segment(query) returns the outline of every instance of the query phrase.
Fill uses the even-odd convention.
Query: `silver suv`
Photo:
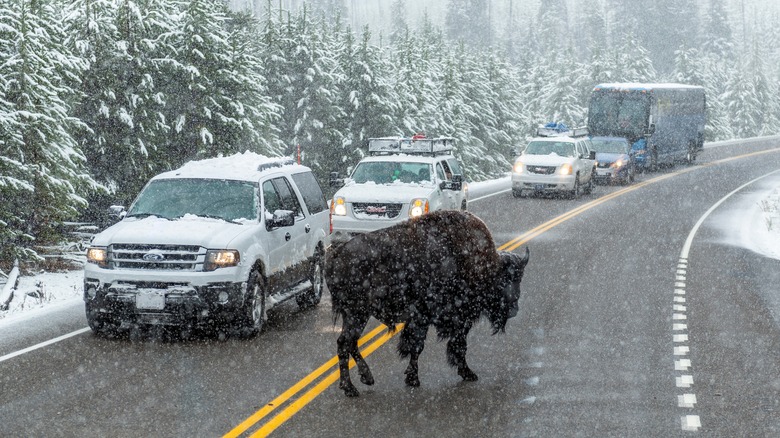
[[[391,137],[369,139],[369,155],[359,162],[348,178],[340,179],[336,173],[332,174],[330,185],[341,187],[335,194],[331,203],[332,241],[347,240],[356,234],[377,230],[437,210],[466,210],[468,197],[467,188],[460,163],[451,153],[454,145],[452,138],[436,138],[432,139],[416,136],[411,138]]]
[[[120,221],[94,237],[88,250],[84,274],[84,298],[89,326],[97,333],[116,330],[122,323],[164,325],[208,325],[237,329],[242,335],[254,335],[263,328],[267,309],[294,297],[300,307],[309,307],[319,303],[323,289],[322,271],[325,242],[328,234],[328,207],[322,191],[310,169],[287,160],[273,159],[248,152],[227,157],[193,161],[176,170],[157,175],[149,182]]]

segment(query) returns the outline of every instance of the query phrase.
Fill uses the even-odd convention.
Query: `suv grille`
[[[114,244],[109,247],[109,263],[113,269],[131,269],[154,270],[183,271],[195,271],[201,269],[205,259],[206,249],[199,246],[187,245],[162,245],[140,244]]]
[[[402,204],[392,203],[353,203],[352,208],[354,216],[363,215],[372,216],[378,218],[387,218],[392,219],[396,217],[400,214],[402,208]]]
[[[532,173],[538,174],[542,174],[547,175],[555,173],[556,167],[554,166],[526,166],[527,170]]]

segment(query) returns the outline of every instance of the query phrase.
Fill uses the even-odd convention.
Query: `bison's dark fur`
[[[496,333],[504,330],[507,320],[517,313],[521,279],[528,260],[528,249],[522,258],[514,253],[496,251],[490,232],[481,220],[467,212],[443,211],[433,213],[384,229],[361,235],[330,248],[326,257],[325,278],[332,297],[334,315],[343,319],[342,332],[338,339],[340,386],[348,396],[357,396],[358,392],[349,376],[348,362],[350,354],[356,362],[362,382],[370,386],[374,381],[368,366],[359,351],[357,342],[370,317],[374,317],[392,329],[397,323],[404,322],[405,326],[400,334],[398,350],[402,358],[410,356],[405,382],[412,387],[419,387],[418,362],[430,324],[435,326],[439,339],[447,339],[447,358],[450,365],[456,367],[460,376],[467,381],[477,380],[477,376],[466,364],[467,336],[472,326],[484,312]]]

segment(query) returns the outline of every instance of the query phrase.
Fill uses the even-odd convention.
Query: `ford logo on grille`
[[[145,261],[156,262],[163,261],[165,257],[164,256],[163,254],[157,253],[148,253],[143,256],[143,260]]]

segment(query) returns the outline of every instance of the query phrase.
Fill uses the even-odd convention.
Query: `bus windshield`
[[[650,101],[649,96],[630,93],[614,92],[594,92],[591,101],[589,111],[589,131],[591,135],[618,136],[635,139],[643,135],[647,127]]]

